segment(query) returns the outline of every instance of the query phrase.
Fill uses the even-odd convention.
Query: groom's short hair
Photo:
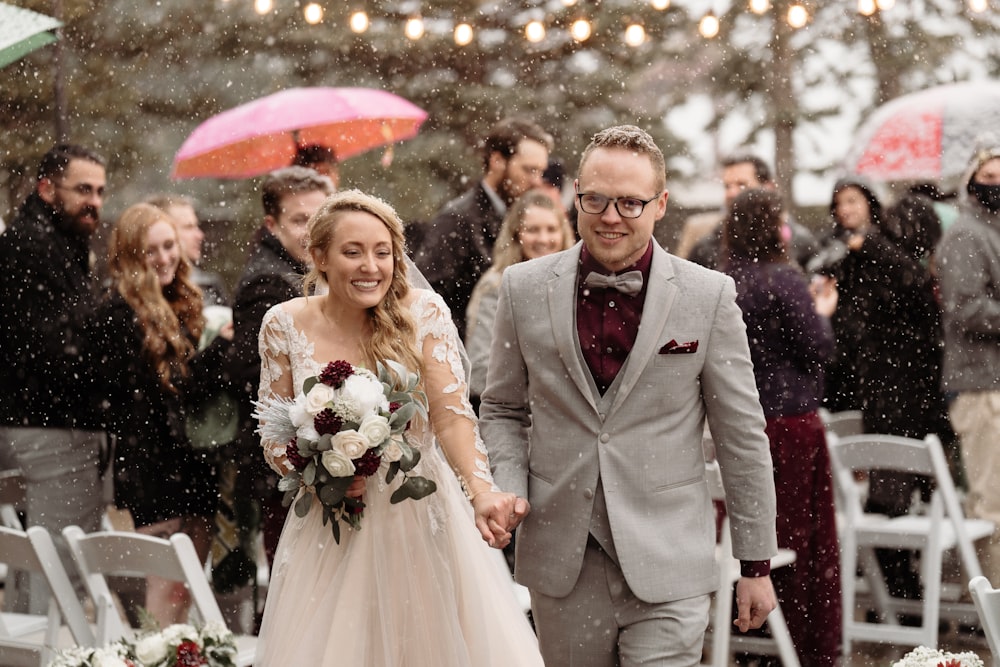
[[[638,127],[631,125],[622,125],[608,128],[596,133],[589,144],[584,150],[581,157],[578,172],[582,171],[583,166],[594,150],[600,148],[619,148],[632,151],[647,156],[650,160],[656,174],[658,190],[662,192],[666,187],[666,171],[664,155],[651,136],[645,131]]]

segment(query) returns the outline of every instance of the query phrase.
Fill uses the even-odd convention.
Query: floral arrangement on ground
[[[99,648],[76,647],[58,652],[47,667],[235,667],[236,645],[234,635],[220,622],[211,622],[198,629],[188,624],[174,624],[165,629],[144,632],[130,640],[121,640]]]
[[[893,667],[985,667],[982,660],[975,652],[952,653],[926,647],[920,646],[907,653],[901,660],[893,663]]]
[[[283,504],[289,507],[294,501],[294,510],[299,517],[306,516],[316,498],[323,506],[323,521],[330,524],[335,541],[340,542],[340,521],[360,530],[365,504],[361,499],[348,496],[346,491],[357,477],[369,477],[384,468],[386,484],[390,484],[399,476],[402,480],[389,499],[391,503],[424,498],[437,490],[434,481],[411,473],[420,460],[420,451],[409,444],[405,431],[415,416],[427,417],[427,396],[419,389],[420,377],[397,362],[388,360],[377,363],[377,373],[342,360],[329,363],[318,375],[304,379],[302,390],[294,399],[270,397],[256,403],[255,417],[260,421],[259,433],[265,441],[286,443],[286,456],[293,469],[279,480],[279,489],[285,493]]]

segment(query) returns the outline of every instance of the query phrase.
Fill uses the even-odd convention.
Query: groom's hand
[[[530,505],[526,499],[522,497],[517,497],[514,503],[513,510],[508,518],[507,526],[507,530],[511,532],[520,524],[530,511]]]
[[[766,576],[763,577],[740,577],[736,589],[738,616],[733,622],[742,633],[751,628],[757,629],[761,627],[768,615],[777,605],[776,597],[770,577]]]

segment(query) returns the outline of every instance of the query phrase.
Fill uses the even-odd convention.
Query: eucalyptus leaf
[[[335,518],[331,522],[331,527],[332,533],[336,543],[339,544],[340,538],[340,527],[339,522]]]
[[[303,381],[303,394],[308,394],[315,385],[319,383],[319,379],[318,376],[312,376]]]
[[[390,498],[390,503],[395,504],[407,499],[419,500],[427,496],[436,491],[436,485],[433,481],[423,477],[417,476],[408,477],[400,487],[394,491]]]
[[[314,447],[315,451],[320,452],[327,451],[333,448],[332,441],[332,434],[326,433],[321,435],[319,439],[316,443]]]
[[[301,476],[296,473],[291,473],[281,478],[278,482],[278,490],[283,491],[297,490],[301,484]]]
[[[408,445],[400,447],[403,449],[403,455],[398,462],[401,470],[404,472],[409,472],[420,462],[421,455],[419,450]]]
[[[396,462],[391,462],[388,467],[385,480],[387,484],[392,482],[395,477],[400,471],[400,467],[398,461]]]
[[[314,460],[310,460],[303,471],[302,476],[303,483],[308,486],[315,485],[317,473],[317,465]]]
[[[314,495],[310,493],[305,493],[295,502],[294,511],[299,518],[305,517],[308,513],[311,507]]]

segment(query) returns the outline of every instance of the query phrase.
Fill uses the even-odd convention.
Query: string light
[[[308,24],[315,25],[322,21],[324,13],[323,7],[315,2],[313,2],[306,5],[303,10],[304,18]]]
[[[865,16],[871,16],[875,13],[876,9],[875,0],[858,0],[858,12]]]
[[[884,11],[889,10],[893,8],[896,0],[876,0],[876,5],[879,10]]]
[[[711,39],[718,35],[720,28],[720,24],[718,18],[710,11],[703,16],[698,25],[699,34],[706,39]]]
[[[425,29],[423,20],[421,16],[416,15],[410,17],[406,22],[404,28],[404,33],[406,37],[412,41],[417,41],[424,35]]]
[[[466,22],[462,22],[455,26],[453,34],[455,43],[459,46],[465,46],[471,43],[474,37],[474,31],[472,26]]]
[[[664,11],[670,7],[670,0],[650,0],[650,6],[655,10],[660,11]]]
[[[254,5],[255,12],[261,15],[267,14],[273,10],[273,0],[255,0]]]
[[[359,34],[366,32],[370,25],[370,21],[366,12],[362,10],[357,10],[352,13],[349,20],[349,24],[351,29],[354,33]]]
[[[985,12],[988,8],[989,3],[988,0],[968,0],[968,5],[970,10],[976,13],[980,13]]]
[[[759,15],[763,14],[770,9],[771,5],[769,0],[750,0],[749,5],[750,10],[754,13]]]
[[[646,32],[642,24],[634,23],[627,26],[624,37],[624,40],[627,45],[631,47],[637,47],[642,45],[646,40]]]
[[[573,21],[570,27],[570,34],[573,39],[578,42],[583,42],[590,38],[592,34],[592,27],[590,21],[582,17]]]
[[[539,20],[533,20],[526,24],[524,30],[525,38],[532,43],[536,43],[540,42],[545,38],[546,30],[544,23]]]
[[[787,15],[787,21],[790,26],[796,29],[804,27],[808,21],[809,17],[808,12],[803,4],[794,4],[789,7]]]

